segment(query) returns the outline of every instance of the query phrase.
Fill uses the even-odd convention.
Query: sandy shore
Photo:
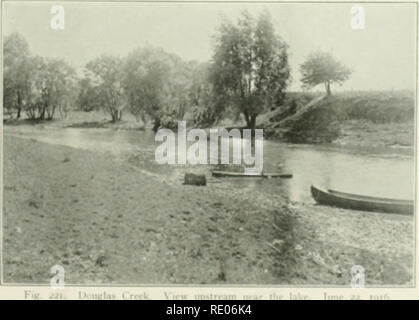
[[[51,265],[60,264],[66,268],[66,283],[177,284],[329,284],[350,285],[350,267],[358,263],[366,269],[367,284],[409,284],[412,278],[413,248],[413,218],[335,209],[312,205],[290,204],[281,195],[268,199],[259,193],[247,194],[238,190],[226,190],[221,183],[200,187],[186,186],[145,172],[106,154],[53,145],[10,136],[4,135],[3,232],[4,259],[3,274],[5,283],[49,283]]]
[[[228,196],[208,195],[208,188],[169,184],[157,178],[135,170],[130,165],[117,162],[112,156],[5,136],[4,145],[4,282],[48,282],[50,278],[49,270],[55,263],[66,267],[66,278],[68,283],[243,283],[270,283],[275,280],[272,272],[272,249],[264,244],[273,239],[273,214],[247,202],[239,206],[247,210],[239,210],[236,201]]]

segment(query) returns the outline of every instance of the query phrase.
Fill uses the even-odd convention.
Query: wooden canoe
[[[292,178],[292,174],[271,173],[263,173],[256,175],[251,174],[247,174],[243,172],[230,172],[224,171],[212,170],[212,175],[216,177],[251,177],[256,178],[260,177],[271,178]]]
[[[320,204],[338,207],[348,209],[380,212],[404,214],[409,215],[413,215],[414,209],[414,202],[410,200],[405,200],[385,198],[381,198],[358,195],[331,190],[324,190],[311,185],[311,193],[316,202]]]

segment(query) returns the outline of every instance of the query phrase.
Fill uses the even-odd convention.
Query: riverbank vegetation
[[[6,37],[4,44],[4,90],[3,99],[4,111],[9,114],[16,113],[16,118],[21,118],[22,112],[26,113],[28,119],[33,120],[53,120],[57,109],[63,117],[68,109],[74,98],[75,80],[75,71],[68,63],[61,59],[51,58],[45,58],[31,55],[26,41],[20,34],[15,33]]]
[[[286,98],[286,89],[290,82],[290,70],[288,62],[288,46],[275,31],[269,13],[264,13],[256,18],[244,11],[236,22],[224,20],[216,33],[212,59],[207,63],[187,61],[160,48],[142,47],[134,49],[126,57],[100,56],[87,63],[82,70],[77,71],[65,61],[57,59],[48,59],[31,54],[27,41],[18,33],[8,35],[5,39],[4,61],[5,71],[4,109],[8,117],[21,118],[24,112],[27,118],[34,121],[51,120],[56,116],[56,110],[60,110],[60,116],[65,118],[69,111],[81,110],[89,112],[101,109],[108,113],[112,122],[122,121],[124,113],[130,113],[146,124],[150,123],[155,132],[162,127],[172,128],[186,116],[192,119],[196,125],[205,126],[213,125],[226,118],[244,119],[248,128],[255,128],[257,116],[267,111],[280,108]]]
[[[326,52],[314,52],[300,65],[303,88],[313,88],[324,84],[325,92],[287,92],[291,80],[288,59],[290,48],[275,31],[269,13],[264,13],[255,18],[245,11],[236,22],[224,20],[215,34],[212,59],[205,63],[185,60],[160,48],[150,47],[136,48],[124,57],[102,55],[88,62],[80,73],[64,60],[39,57],[32,54],[26,40],[17,33],[6,36],[4,44],[4,117],[9,124],[16,124],[16,119],[27,118],[26,123],[39,123],[51,121],[59,115],[60,120],[66,119],[70,113],[84,111],[85,118],[70,125],[89,127],[140,128],[151,127],[155,132],[160,128],[177,128],[178,121],[185,119],[192,122],[195,127],[230,126],[265,129],[265,137],[299,143],[311,143],[341,141],[350,120],[353,129],[360,128],[370,130],[380,124],[412,123],[414,114],[413,92],[332,92],[331,83],[342,84],[354,72]],[[108,115],[110,124],[105,124],[99,110]],[[410,143],[404,136],[400,144]],[[352,125],[358,121],[363,121],[363,126]],[[92,119],[91,114],[99,115],[97,119]],[[132,124],[131,119],[137,120],[138,124]],[[83,113],[78,113],[77,118],[83,117]]]
[[[397,91],[391,92],[387,91],[369,92],[342,92],[327,96],[320,94],[293,93],[283,108],[263,115],[257,126],[265,129],[265,136],[269,138],[298,143],[343,142],[353,144],[390,145],[413,146],[414,106],[415,106],[414,93],[409,91]]]
[[[229,21],[224,21],[218,33],[212,61],[205,63],[184,60],[159,48],[148,47],[136,48],[125,57],[115,57],[103,55],[87,63],[84,68],[82,76],[77,77],[74,69],[64,61],[52,59],[46,59],[32,55],[25,39],[17,33],[5,37],[5,91],[4,98],[5,112],[11,117],[20,118],[23,111],[30,120],[53,120],[56,108],[60,110],[61,116],[65,117],[69,108],[73,110],[93,111],[101,108],[108,113],[112,122],[122,121],[124,113],[129,112],[144,123],[150,122],[154,131],[162,127],[172,128],[188,114],[196,124],[203,126],[211,125],[229,115],[235,117],[242,114],[246,120],[248,126],[254,128],[257,115],[269,107],[279,107],[284,96],[289,76],[289,68],[287,58],[287,46],[275,33],[270,17],[266,13],[256,20],[245,11],[236,24]]]
[[[299,67],[302,75],[301,81],[304,88],[310,88],[315,87],[318,85],[324,85],[327,95],[331,95],[331,84],[335,83],[337,84],[341,84],[348,79],[351,73],[351,70],[335,59],[331,54],[323,52],[317,52],[310,55],[304,63]]]

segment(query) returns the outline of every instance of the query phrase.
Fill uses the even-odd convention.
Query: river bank
[[[77,111],[73,110],[66,115],[68,116],[58,116],[51,120],[41,120],[17,119],[12,115],[3,115],[4,119],[4,125],[11,127],[30,126],[40,127],[65,128],[79,128],[104,129],[104,128],[116,130],[144,130],[144,124],[136,119],[131,113],[124,113],[122,121],[114,122],[110,121],[110,117],[108,114],[101,111],[90,111],[92,112]]]
[[[341,123],[340,135],[338,139],[333,142],[336,144],[347,146],[347,145],[370,146],[398,147],[414,149],[414,122],[404,123],[372,123],[371,121],[353,120],[348,120]]]
[[[32,139],[23,139],[8,135],[6,128],[4,139],[4,191],[3,213],[4,239],[3,274],[5,282],[49,283],[49,268],[56,263],[66,267],[66,283],[195,284],[257,284],[350,285],[350,267],[356,264],[363,266],[367,271],[366,281],[368,285],[408,284],[412,282],[413,246],[413,218],[352,211],[291,202],[280,193],[267,196],[263,193],[234,189],[223,183],[209,182],[207,187],[195,187],[182,185],[181,181],[150,173],[138,162],[134,165],[110,154],[48,144]]]
[[[413,149],[414,141],[414,123],[387,123],[383,124],[360,120],[345,120],[340,124],[339,135],[332,143],[337,146],[384,147],[399,147]],[[150,130],[141,121],[137,121],[132,115],[128,114],[124,116],[124,120],[114,123],[108,120],[107,115],[100,112],[88,112],[76,111],[69,113],[68,118],[60,118],[50,121],[35,122],[23,119],[6,119],[4,125],[10,128],[16,128],[17,132],[19,127],[58,128],[102,129],[121,130]],[[268,128],[264,133],[264,138],[273,141],[280,141],[282,140],[272,133],[272,129]],[[231,127],[233,122],[226,122],[216,127]],[[193,124],[187,123],[188,130],[194,128]]]
[[[235,200],[221,193],[208,197],[208,189],[173,184],[153,175],[149,175],[113,158],[92,152],[5,136],[4,153],[4,281],[12,282],[46,283],[50,277],[49,268],[55,264],[62,264],[66,269],[67,283],[131,283],[135,284],[180,283],[274,283],[275,279],[272,273],[272,249],[265,243],[274,240],[273,214],[255,206],[247,201],[238,206]],[[281,215],[287,212],[277,212]]]

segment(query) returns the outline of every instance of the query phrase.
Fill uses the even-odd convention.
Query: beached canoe
[[[292,178],[292,174],[276,173],[263,173],[256,175],[251,174],[247,174],[243,172],[230,172],[224,171],[212,170],[212,175],[216,177],[251,177],[256,178],[260,177],[273,178]]]
[[[414,209],[414,203],[410,200],[406,200],[372,197],[353,194],[330,190],[324,190],[311,185],[311,192],[313,197],[319,204],[332,206],[349,209],[357,210],[404,214],[413,215]]]

